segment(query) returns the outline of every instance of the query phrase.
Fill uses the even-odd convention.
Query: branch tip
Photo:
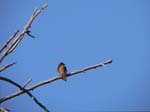
[[[48,3],[44,4],[44,6],[40,9],[43,10],[48,6]]]
[[[23,87],[23,88],[27,88],[26,87],[32,80],[33,79],[28,79],[25,83]]]
[[[14,65],[15,64],[17,63],[15,62],[8,64],[0,68],[0,72],[1,72],[10,67]]]

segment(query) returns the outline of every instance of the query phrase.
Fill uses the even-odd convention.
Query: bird
[[[66,77],[67,73],[67,69],[64,63],[62,62],[61,61],[57,68],[57,71],[64,81],[68,80],[67,79]]]

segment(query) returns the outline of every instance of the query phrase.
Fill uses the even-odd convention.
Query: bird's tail
[[[67,78],[65,73],[63,76],[62,74],[62,79],[65,81],[67,81]]]

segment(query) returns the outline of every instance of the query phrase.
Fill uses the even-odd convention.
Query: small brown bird
[[[67,69],[64,63],[62,61],[58,66],[57,71],[64,81],[68,80],[67,79],[66,77],[67,73]]]

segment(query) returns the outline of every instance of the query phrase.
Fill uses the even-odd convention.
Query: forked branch
[[[56,76],[54,77],[53,77],[47,80],[45,80],[34,85],[28,88],[24,91],[19,91],[15,93],[12,94],[0,99],[0,103],[4,103],[3,102],[15,97],[25,93],[28,91],[29,91],[33,90],[37,88],[53,82],[62,78],[60,76]],[[83,68],[84,69],[77,70],[67,74],[67,78],[68,77],[81,73],[82,73],[86,71],[94,69],[98,67],[102,67],[108,64],[111,64],[112,62],[111,58],[110,60],[108,60],[104,62],[91,66]],[[2,80],[1,77],[0,80]]]
[[[0,58],[0,64],[4,59],[4,58],[12,52],[14,51],[14,50],[19,44],[25,35],[26,34],[31,37],[33,37],[30,33],[32,32],[28,29],[30,28],[32,23],[34,20],[40,13],[41,12],[48,6],[48,4],[44,4],[46,5],[43,5],[43,7],[39,9],[36,9],[32,14],[23,30],[16,38],[16,36],[19,31],[18,30],[15,32],[14,33],[6,42],[0,49],[0,54],[3,50],[4,52],[3,53]],[[2,80],[8,82],[17,87],[21,90],[18,91],[22,91],[29,95],[44,111],[45,109],[45,112],[49,112],[49,110],[43,105],[28,91],[27,92],[25,88],[26,86],[29,82],[24,85],[24,87],[21,86],[15,82],[7,78],[3,77],[0,76],[0,80]],[[5,70],[15,64],[15,61],[14,63],[8,64],[0,68],[0,72],[4,71]],[[1,111],[6,112],[6,110],[5,109],[1,107],[0,110]],[[6,47],[7,49],[4,51],[4,50]],[[7,47],[8,45],[8,49]]]
[[[2,80],[11,84],[17,87],[18,87],[20,92],[23,91],[24,93],[28,93],[26,94],[34,100],[32,101],[36,101],[34,102],[39,105],[44,111],[45,109],[45,112],[51,112],[41,103],[39,102],[41,101],[37,101],[39,100],[28,91],[20,85],[14,81],[12,81],[12,80],[5,77],[0,76],[0,80]],[[1,102],[0,101],[0,103],[1,103]]]
[[[16,38],[16,36],[19,31],[17,30],[6,42],[0,49],[0,53],[1,52],[3,53],[1,57],[0,58],[0,64],[4,59],[4,58],[12,52],[14,51],[21,41],[26,34],[31,37],[33,38],[35,36],[31,35],[31,31],[29,30],[31,26],[31,25],[34,20],[38,15],[41,12],[49,5],[47,4],[45,4],[42,8],[38,9],[35,10],[32,14],[23,30]],[[15,82],[10,79],[0,76],[0,80],[7,82],[19,88],[19,91],[15,93],[11,94],[0,99],[0,104],[15,97],[25,93],[33,99],[36,103],[37,104],[46,112],[49,112],[49,110],[36,99],[30,92],[30,91],[42,86],[49,84],[60,79],[62,79],[62,77],[58,76],[53,77],[47,80],[42,81],[27,88],[26,87],[30,82],[32,80],[29,80],[22,86]],[[105,65],[112,63],[112,61],[111,59],[104,62],[81,69],[71,72],[66,75],[68,77],[85,72],[86,71],[94,69],[99,67],[103,67]],[[0,68],[0,72],[5,70],[11,66],[15,64],[16,63],[10,63],[12,64],[8,64]],[[0,110],[2,111],[6,110],[4,108],[0,107]],[[7,48],[8,44],[10,46]],[[7,49],[4,51],[4,50],[6,47]],[[12,42],[12,43],[9,42],[13,41]]]
[[[38,17],[38,13],[39,15],[41,11],[42,12],[48,5],[49,4],[45,4],[42,8],[38,9],[35,10],[29,19],[26,25],[23,30],[18,36],[12,43],[8,48],[2,55],[0,58],[0,64],[2,62],[5,57],[9,54],[16,48],[23,38],[25,34],[29,34],[27,35],[31,36],[29,29],[30,28],[33,21],[36,17],[37,15]],[[7,44],[5,45],[3,45],[5,46],[1,48],[3,49],[9,44],[6,43],[9,43],[12,39],[11,39],[7,41],[10,41],[5,43]],[[16,36],[11,36],[14,37]]]

